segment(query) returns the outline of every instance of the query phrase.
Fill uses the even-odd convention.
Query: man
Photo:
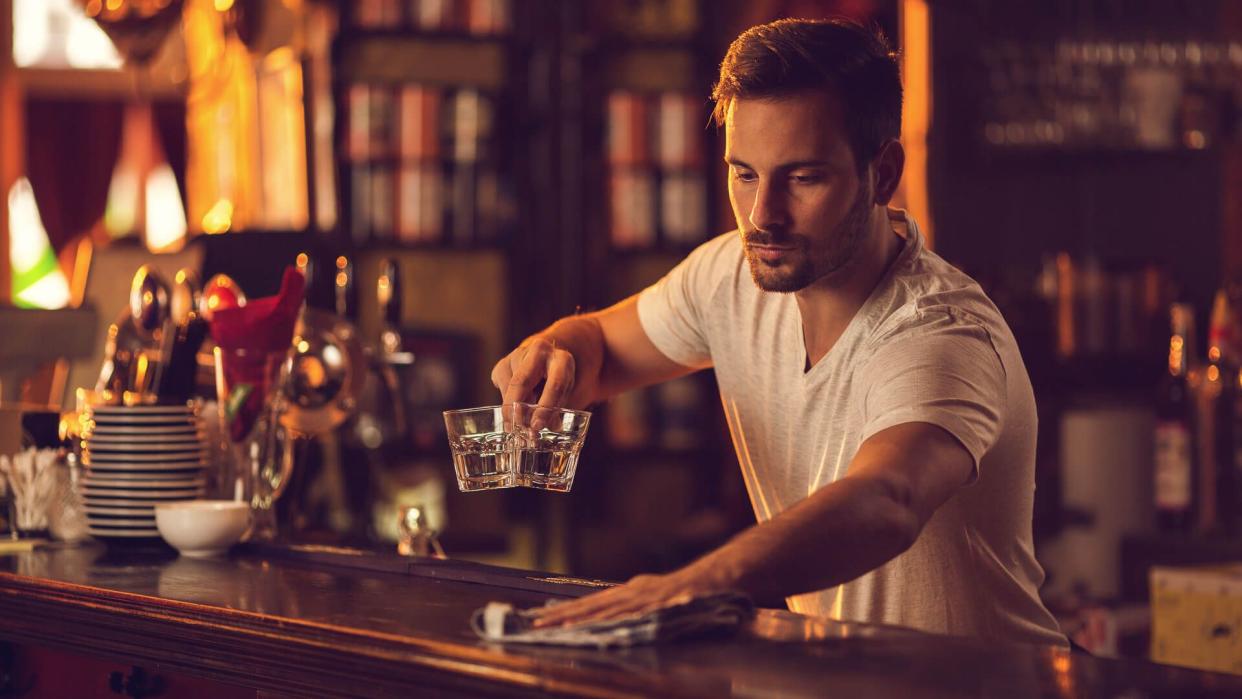
[[[491,376],[505,400],[580,407],[632,388],[713,366],[748,491],[759,523],[700,559],[670,574],[639,576],[624,585],[547,610],[539,623],[554,624],[614,617],[655,607],[685,595],[735,588],[761,597],[786,596],[792,611],[993,639],[1067,643],[1037,595],[1044,574],[1033,556],[1031,525],[1036,418],[1031,386],[1013,336],[995,307],[974,282],[925,248],[916,224],[906,213],[887,209],[904,167],[900,131],[901,89],[897,60],[885,39],[849,22],[783,20],[752,28],[733,41],[714,90],[716,120],[725,130],[730,199],[739,229],[703,244],[656,285],[601,312],[561,320],[528,340],[497,364]]]

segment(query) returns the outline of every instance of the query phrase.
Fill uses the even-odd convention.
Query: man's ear
[[[884,206],[888,204],[896,190],[904,168],[904,149],[898,140],[893,139],[886,142],[882,147],[873,161],[875,181],[875,197],[874,204]]]

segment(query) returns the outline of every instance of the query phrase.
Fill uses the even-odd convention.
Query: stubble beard
[[[858,251],[866,237],[872,197],[867,188],[861,188],[846,215],[833,232],[818,244],[806,235],[790,234],[787,241],[783,236],[776,236],[781,243],[792,243],[798,246],[778,264],[772,265],[761,259],[744,245],[744,252],[755,284],[763,291],[782,293],[797,292],[849,266],[857,256]]]

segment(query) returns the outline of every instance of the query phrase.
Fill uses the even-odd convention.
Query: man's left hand
[[[658,575],[640,575],[621,585],[572,601],[551,606],[541,610],[534,623],[537,628],[563,624],[567,625],[614,619],[648,612],[677,603],[684,602],[701,595],[722,591],[721,586],[690,568],[684,568],[673,573]]]

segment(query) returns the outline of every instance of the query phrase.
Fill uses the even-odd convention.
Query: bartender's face
[[[869,177],[860,177],[846,134],[839,100],[824,91],[809,91],[776,98],[743,98],[733,100],[726,113],[725,127],[730,199],[754,281],[763,291],[796,292],[850,265],[862,244],[873,205],[873,193]]]

